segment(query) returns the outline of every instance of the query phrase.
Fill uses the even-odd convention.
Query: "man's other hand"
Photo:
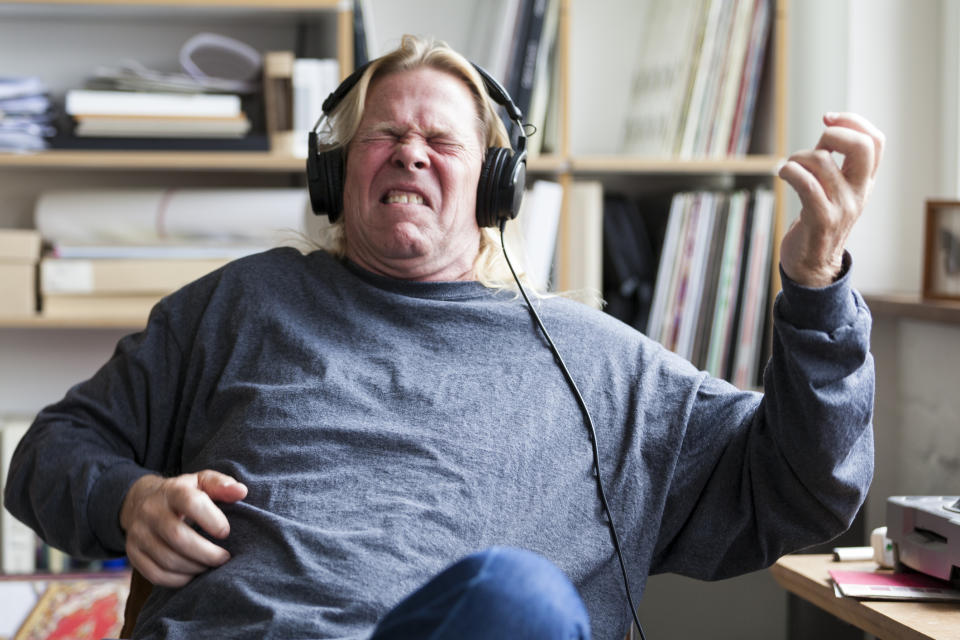
[[[816,287],[830,284],[840,272],[845,244],[854,224],[862,212],[873,185],[885,142],[883,133],[861,116],[852,113],[826,114],[823,119],[826,128],[815,148],[794,153],[779,171],[779,176],[792,186],[799,196],[802,208],[798,218],[784,236],[781,246],[781,265],[787,276],[803,285]],[[844,158],[840,166],[834,161],[833,153],[840,153]]]
[[[205,538],[192,527],[193,523],[214,538],[225,539],[231,530],[227,518],[215,502],[233,503],[242,500],[247,494],[247,487],[228,476],[211,469],[170,478],[151,475],[141,477],[131,486],[121,506],[120,523],[126,534],[126,551],[129,561],[147,580],[156,585],[168,587],[180,587],[189,582],[194,576],[228,561],[230,556],[226,550]]]

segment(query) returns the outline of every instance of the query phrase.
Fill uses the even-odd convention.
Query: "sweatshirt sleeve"
[[[71,388],[62,400],[41,410],[12,457],[4,494],[5,506],[17,518],[29,525],[48,543],[78,557],[91,558],[123,555],[125,540],[119,521],[119,509],[131,483],[146,473],[167,471],[172,462],[166,459],[179,386],[182,357],[180,347],[172,337],[162,307],[155,307],[144,331],[121,338],[112,357],[90,379]]]
[[[775,302],[772,355],[764,374],[764,394],[737,393],[721,381],[704,377],[692,395],[679,457],[674,468],[650,573],[669,571],[706,579],[723,578],[768,566],[782,555],[834,538],[848,528],[864,500],[873,475],[873,442],[874,368],[869,346],[871,319],[867,305],[849,283],[850,255],[844,255],[844,268],[836,282],[824,288],[808,288],[791,281],[781,270],[783,289]]]

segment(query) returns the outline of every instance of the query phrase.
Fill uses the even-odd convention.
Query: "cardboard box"
[[[37,301],[36,292],[37,266],[41,250],[41,236],[37,231],[25,229],[0,229],[0,317],[8,318],[15,317],[30,317],[36,314]]]
[[[45,257],[40,260],[39,278],[41,294],[86,294],[139,295],[156,294],[156,298],[170,293],[228,263],[229,258],[209,259],[74,259]]]
[[[36,315],[36,264],[31,262],[17,262],[0,260],[0,317],[6,318],[17,317],[29,317]]]
[[[24,262],[35,263],[39,260],[41,249],[41,236],[36,230],[28,229],[0,229],[0,262]]]

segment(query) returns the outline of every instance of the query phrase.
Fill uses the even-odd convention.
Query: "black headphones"
[[[516,150],[499,147],[489,147],[486,152],[478,183],[476,207],[477,224],[481,227],[497,227],[501,220],[513,220],[519,212],[525,186],[526,166],[526,139],[521,112],[502,85],[480,66],[471,63],[482,78],[489,97],[506,109],[508,117],[517,124],[518,138]],[[323,114],[309,134],[306,173],[311,206],[317,215],[327,214],[332,223],[339,218],[343,210],[344,162],[344,148],[340,147],[325,151],[318,152],[317,130],[325,117],[329,118],[332,112],[351,89],[355,86],[370,63],[366,63],[350,75],[322,103]]]

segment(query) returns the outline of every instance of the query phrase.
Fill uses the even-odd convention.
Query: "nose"
[[[428,168],[430,164],[429,155],[424,141],[412,137],[408,137],[398,141],[392,157],[392,161],[395,167],[411,170],[420,170]]]

